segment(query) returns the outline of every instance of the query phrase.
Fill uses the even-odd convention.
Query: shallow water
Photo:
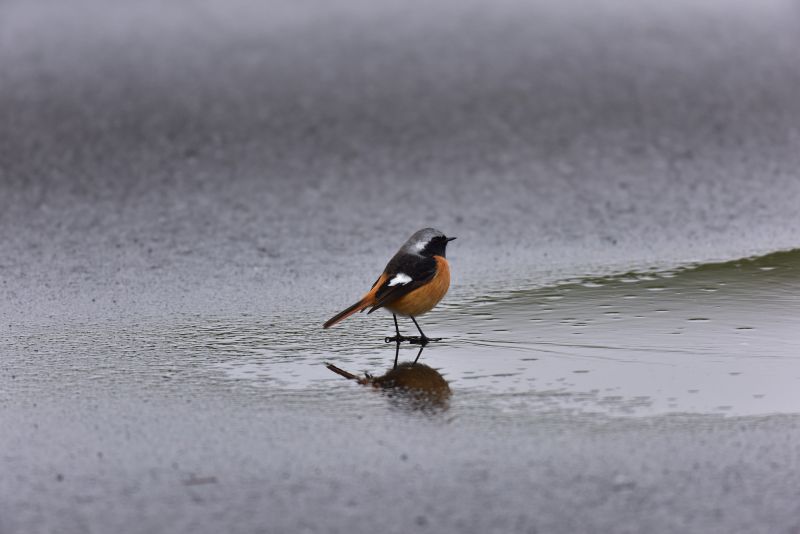
[[[462,293],[424,320],[425,329],[445,338],[426,347],[420,357],[443,374],[455,392],[451,408],[454,413],[491,410],[543,412],[554,410],[617,415],[655,415],[675,413],[743,415],[797,413],[800,408],[800,358],[796,329],[800,308],[800,251],[795,250],[722,263],[698,265],[661,272],[631,272],[614,276],[581,278],[550,286],[477,297]],[[87,379],[111,384],[132,372],[143,378],[195,383],[224,379],[267,390],[271,396],[294,390],[312,398],[322,391],[352,388],[324,368],[325,361],[378,375],[392,364],[395,345],[383,346],[381,335],[391,333],[391,322],[384,314],[351,319],[341,328],[321,332],[317,316],[276,317],[272,322],[261,317],[201,317],[126,325],[55,327],[14,340],[15,345],[48,360],[61,387]],[[399,361],[414,360],[419,348],[403,344]],[[41,361],[32,364],[41,372]]]

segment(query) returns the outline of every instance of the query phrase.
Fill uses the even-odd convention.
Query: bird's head
[[[446,257],[446,247],[448,243],[457,238],[453,237],[448,237],[440,231],[433,228],[425,228],[414,233],[407,241],[402,248],[405,252],[429,257],[436,256]]]

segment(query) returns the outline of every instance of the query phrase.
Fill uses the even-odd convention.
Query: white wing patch
[[[389,281],[388,286],[404,285],[412,281],[411,277],[404,273],[398,273]]]

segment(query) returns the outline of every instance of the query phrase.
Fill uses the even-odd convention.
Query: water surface
[[[653,415],[675,413],[745,415],[796,413],[800,407],[800,360],[796,331],[800,308],[800,252],[795,250],[728,262],[694,265],[668,271],[638,272],[565,281],[556,285],[477,296],[456,289],[448,304],[423,319],[426,331],[445,338],[426,347],[420,358],[443,373],[455,392],[452,411],[517,410],[537,412],[557,409],[609,415]],[[307,314],[276,317],[193,317],[125,324],[55,327],[21,336],[14,344],[47,360],[20,362],[21,369],[51,367],[60,387],[87,379],[110,384],[130,376],[198,385],[208,380],[234,380],[244,386],[262,388],[275,397],[292,390],[308,397],[352,387],[329,372],[322,363],[329,362],[354,370],[380,374],[393,364],[394,344],[386,347],[381,338],[393,328],[386,314],[356,316],[334,330],[320,331],[320,318]],[[401,361],[415,358],[419,348],[405,344],[400,351]]]

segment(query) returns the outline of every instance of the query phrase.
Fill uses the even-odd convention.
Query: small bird
[[[436,306],[448,290],[450,282],[449,264],[445,257],[447,244],[457,238],[445,236],[441,231],[431,228],[425,228],[414,233],[391,259],[370,290],[357,302],[328,320],[322,327],[326,329],[354,314],[369,308],[369,314],[382,307],[392,312],[397,336],[387,337],[385,341],[407,341],[423,345],[436,340],[425,336],[415,318],[429,311]],[[419,331],[420,337],[405,337],[400,335],[396,314],[410,317]]]

